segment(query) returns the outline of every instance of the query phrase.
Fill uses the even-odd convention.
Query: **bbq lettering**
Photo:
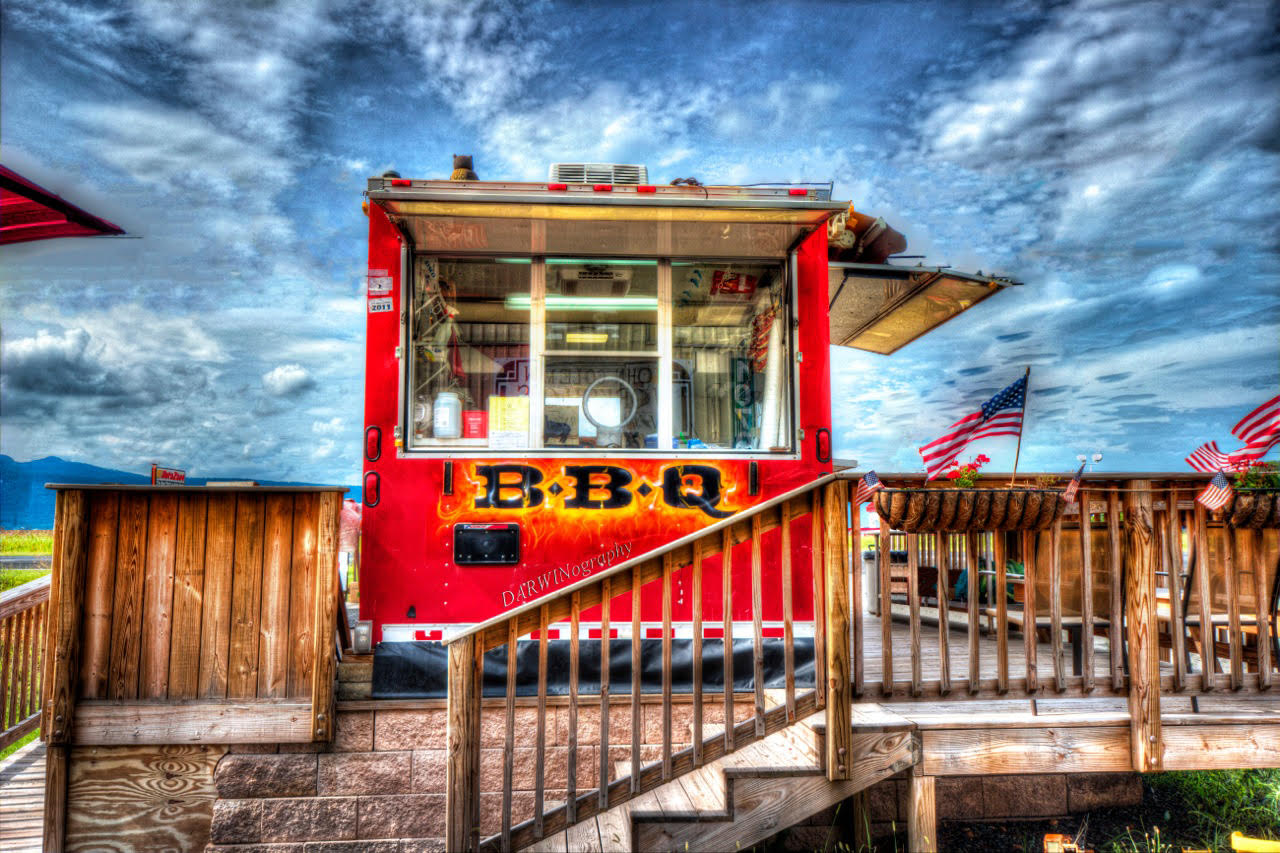
[[[617,466],[603,465],[565,465],[555,488],[550,488],[544,481],[543,473],[533,467],[519,464],[477,465],[475,471],[482,484],[474,504],[476,509],[526,509],[551,504],[553,495],[565,509],[611,510],[630,506],[637,490],[646,495],[653,487],[633,486],[634,477],[631,471]],[[712,518],[722,519],[733,514],[718,507],[722,497],[721,471],[710,465],[684,464],[664,468],[658,490],[662,501],[671,508],[698,510]]]

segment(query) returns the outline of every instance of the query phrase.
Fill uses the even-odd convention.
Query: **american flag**
[[[1079,488],[1085,464],[1082,462],[1077,472],[1066,488],[1063,495],[1066,502],[1073,503]]]
[[[1280,394],[1252,411],[1236,424],[1231,432],[1248,446],[1259,446],[1269,442],[1268,449],[1280,440]]]
[[[883,488],[883,484],[874,471],[870,471],[859,481],[855,495],[854,502],[855,506],[860,505],[864,502],[870,499],[875,492]]]
[[[1232,470],[1245,470],[1265,457],[1273,447],[1280,443],[1280,434],[1246,446],[1235,451],[1228,455],[1229,462]]]
[[[1222,452],[1218,448],[1216,442],[1211,441],[1196,449],[1185,461],[1195,470],[1205,473],[1210,473],[1221,470],[1235,470],[1237,466],[1232,460],[1230,455]]]
[[[1206,488],[1197,496],[1196,500],[1210,510],[1217,510],[1223,507],[1233,494],[1233,490],[1223,472],[1218,470]]]
[[[982,404],[979,410],[955,422],[943,436],[918,449],[924,461],[928,480],[935,478],[954,461],[971,441],[994,436],[1020,436],[1023,423],[1028,378],[1025,375]]]

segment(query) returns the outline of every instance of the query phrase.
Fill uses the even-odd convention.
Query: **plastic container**
[[[456,439],[461,437],[462,431],[462,404],[458,393],[446,391],[438,394],[434,402],[433,421],[433,429],[434,437],[438,439]]]

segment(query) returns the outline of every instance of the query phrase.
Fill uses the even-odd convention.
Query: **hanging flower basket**
[[[1227,527],[1250,529],[1280,528],[1280,490],[1236,490],[1231,500],[1222,510],[1222,518]]]
[[[945,488],[929,489],[885,489],[875,492],[874,501],[877,513],[893,529],[908,532],[951,532],[997,530],[1046,530],[1064,514],[1066,503],[1060,490],[1016,488],[958,489]]]

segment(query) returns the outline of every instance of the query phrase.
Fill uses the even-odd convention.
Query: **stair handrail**
[[[543,605],[569,596],[576,591],[607,578],[624,573],[634,567],[704,539],[791,500],[797,498],[838,479],[848,479],[846,472],[827,473],[814,480],[752,506],[705,527],[700,528],[670,542],[640,554],[564,587],[550,591],[544,595],[482,621],[456,630],[443,636],[442,643],[447,646],[472,635],[481,634],[490,628],[539,610]]]

